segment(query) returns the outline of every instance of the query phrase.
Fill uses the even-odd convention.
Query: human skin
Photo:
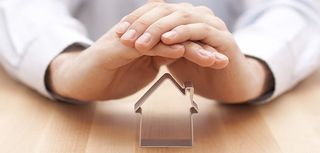
[[[180,5],[164,3],[157,4],[143,13],[143,15],[139,16],[139,10],[128,15],[122,22],[129,25],[127,29],[118,32],[122,43],[129,47],[133,47],[142,52],[147,52],[155,46],[159,42],[167,45],[182,44],[188,45],[190,41],[198,43],[186,49],[183,57],[168,65],[170,72],[181,82],[190,80],[193,81],[197,93],[205,97],[217,100],[226,103],[244,103],[261,96],[273,88],[273,80],[271,72],[265,64],[257,59],[244,56],[233,37],[222,20],[215,16],[213,12],[208,8],[201,6],[196,7],[189,4],[184,4]],[[204,49],[216,56],[211,63],[204,60],[197,54]],[[128,40],[127,34],[135,30],[135,36]],[[229,58],[226,58],[220,55],[225,55]]]
[[[69,47],[63,53],[59,55],[51,62],[47,76],[47,85],[53,93],[64,97],[86,102],[114,99],[124,97],[134,93],[142,88],[154,79],[158,72],[161,65],[171,62],[182,57],[186,49],[191,50],[193,42],[189,42],[189,45],[180,44],[170,45],[159,43],[146,53],[140,52],[134,48],[128,47],[122,44],[119,37],[116,32],[118,25],[117,25],[106,33],[92,45],[88,48],[85,49],[78,46]],[[212,61],[215,57],[211,54],[200,55],[206,61]]]
[[[192,80],[195,85],[197,93],[203,96],[229,103],[239,103],[252,99],[261,95],[270,89],[270,74],[266,66],[262,63],[254,59],[247,58],[243,55],[233,39],[231,34],[227,29],[222,21],[217,18],[210,9],[203,7],[195,7],[189,4],[175,4],[173,5],[156,2],[152,2],[143,6],[127,16],[120,23],[110,30],[91,46],[87,49],[76,47],[68,48],[66,52],[59,55],[53,60],[49,68],[49,86],[53,92],[59,95],[81,101],[92,101],[113,99],[127,96],[139,90],[155,78],[161,65],[167,64],[170,71],[179,81]],[[155,14],[160,15],[145,23],[139,21],[144,15],[154,16]],[[139,40],[146,31],[151,38],[149,43]],[[132,35],[132,29],[136,30],[132,39],[125,33],[131,30],[131,36]],[[185,16],[183,22],[176,20],[179,15]],[[199,18],[199,15],[203,16],[204,12],[207,18]],[[197,17],[194,13],[196,8],[199,13]],[[159,21],[166,21],[165,24],[158,24]],[[171,18],[167,19],[169,14],[173,14]],[[179,22],[170,22],[173,20]],[[134,23],[143,23],[142,25]],[[187,31],[195,31],[190,33]]]

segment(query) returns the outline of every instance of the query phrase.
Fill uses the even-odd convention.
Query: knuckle
[[[207,50],[214,51],[215,51],[214,48],[206,44],[202,45],[203,48]]]
[[[162,10],[166,12],[170,12],[174,11],[174,8],[171,6],[167,4],[163,4],[159,6]]]
[[[134,13],[133,13],[131,14],[130,14],[125,17],[124,16],[124,21],[126,21],[130,23],[131,23],[140,17],[138,14]]]
[[[229,31],[224,31],[223,34],[225,38],[224,41],[225,39],[224,43],[226,44],[222,45],[225,47],[221,49],[223,50],[229,50],[235,47],[236,45],[236,43],[232,34],[233,33],[227,32]]]
[[[195,8],[202,12],[204,12],[210,14],[214,14],[214,12],[209,8],[205,6],[201,5],[202,6],[198,6]]]
[[[148,30],[149,32],[151,28],[152,30],[153,31],[161,31],[163,29],[164,25],[162,23],[158,22],[155,23],[151,26],[150,27]]]
[[[181,10],[178,12],[183,20],[187,20],[191,19],[193,14],[190,12],[186,10]]]
[[[128,15],[127,15],[123,17],[122,17],[121,21],[127,21],[128,17]]]
[[[222,29],[225,30],[227,29],[226,23],[221,19],[217,17],[215,17],[215,21],[217,22],[217,26]]]
[[[233,34],[228,31],[225,31],[223,32],[226,38],[231,41],[232,40],[234,40]]]
[[[182,43],[185,47],[189,48],[189,46],[194,42],[189,41],[185,41],[187,42]]]
[[[182,33],[186,31],[187,31],[187,27],[183,25],[179,25],[181,26],[177,26],[176,28],[173,29],[178,33]]]
[[[190,42],[188,45],[191,50],[195,51],[203,48],[199,45],[193,42]]]
[[[205,23],[200,23],[200,26],[207,32],[211,31],[212,29],[213,28],[209,25]]]
[[[149,26],[146,20],[142,19],[138,19],[134,24],[135,27],[148,27]]]

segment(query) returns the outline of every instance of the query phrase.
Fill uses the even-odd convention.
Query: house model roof
[[[193,100],[194,89],[192,84],[193,83],[189,81],[184,83],[184,84],[182,87],[169,73],[165,73],[159,80],[155,82],[149,90],[137,101],[134,107],[135,112],[138,113],[139,113],[140,110],[139,110],[148,97],[166,80],[169,79],[177,88],[181,93],[185,95],[188,90],[190,93],[190,99],[192,106],[191,110],[192,108],[195,114],[196,113],[198,112],[198,106]]]

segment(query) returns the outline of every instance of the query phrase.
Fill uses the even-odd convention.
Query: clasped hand
[[[224,76],[239,72],[235,71],[230,73],[234,69],[241,69],[246,66],[238,62],[245,60],[234,40],[223,21],[214,15],[213,11],[206,7],[202,6],[196,6],[186,3],[173,4],[162,2],[151,1],[126,16],[116,25],[105,34],[91,46],[85,49],[77,47],[69,49],[69,52],[62,53],[51,63],[50,70],[50,85],[53,91],[60,95],[67,97],[84,101],[89,101],[104,100],[124,97],[134,93],[142,88],[155,78],[161,65],[167,65],[172,73],[181,81],[185,79],[192,79],[199,88],[199,94],[212,98],[227,100],[224,95],[230,88],[221,89],[221,94],[211,94],[208,90],[216,90],[218,87],[207,82],[217,82],[210,79],[214,78],[226,83],[229,78]],[[243,80],[232,80],[224,85],[231,86],[234,82]],[[229,99],[230,102],[235,99]]]

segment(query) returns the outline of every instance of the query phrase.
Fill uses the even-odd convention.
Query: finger
[[[150,35],[148,34],[146,34],[142,36],[141,35],[151,24],[155,22],[161,18],[170,14],[174,11],[175,11],[175,8],[171,6],[173,5],[169,5],[165,4],[167,5],[158,5],[160,6],[154,8],[137,19],[129,26],[128,31],[122,35],[121,40],[121,42],[127,46],[132,47],[134,47],[134,43],[135,43],[137,38],[141,36],[141,38],[136,42],[139,43],[148,43],[146,42],[150,41]]]
[[[206,50],[200,45],[196,43],[190,41],[188,42],[183,43],[185,47],[185,52],[184,57],[188,60],[194,63],[200,65],[198,66],[207,67],[212,66],[215,62],[215,56],[212,51]]]
[[[169,31],[178,26],[181,25],[203,22],[207,21],[209,25],[213,25],[214,26],[216,24],[215,21],[208,20],[203,17],[204,15],[200,17],[200,15],[195,13],[191,11],[175,11],[175,12],[169,15],[158,20],[149,26],[146,30],[143,35],[138,38],[135,44],[136,49],[142,51],[147,51],[160,41],[161,37],[162,34]],[[140,39],[145,39],[145,36],[148,36],[148,42],[140,41]]]
[[[181,25],[176,27],[170,31],[165,33],[161,36],[161,40],[165,43],[167,44],[171,44],[183,42],[187,40],[192,40],[196,41],[205,39],[209,35],[208,32],[211,31],[212,26],[211,28],[209,25],[202,23],[195,23],[197,24],[193,24]]]
[[[234,40],[229,32],[225,31],[221,31],[207,24],[203,23],[194,23],[196,24],[181,25],[168,32],[164,33],[161,38],[162,42],[166,44],[173,44],[180,43],[184,42],[188,40],[196,41],[200,41],[209,45],[219,50],[222,48],[231,47],[233,47],[235,44]]]
[[[215,61],[213,65],[209,66],[210,68],[217,69],[222,69],[226,67],[228,65],[229,61],[228,57],[220,53],[215,49],[212,47],[208,45],[201,45],[205,50],[210,51],[213,53],[215,57]]]
[[[167,58],[175,59],[183,57],[183,56],[185,52],[185,47],[182,45],[177,44],[175,45],[167,46],[169,45],[165,45],[162,43],[160,43],[153,48],[153,49],[148,52],[144,53],[142,53],[143,55],[154,56],[166,57]]]
[[[147,3],[134,11],[128,15],[123,18],[117,26],[116,28],[116,32],[118,36],[124,35],[122,34],[125,33],[132,23],[144,14],[144,13],[149,11],[158,5],[157,3]]]

